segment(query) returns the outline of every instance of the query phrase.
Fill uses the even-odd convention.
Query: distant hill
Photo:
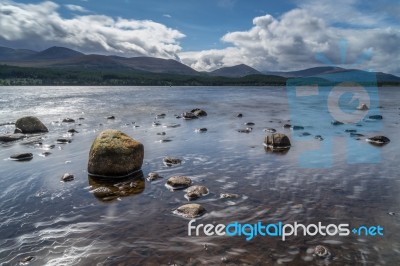
[[[21,60],[33,55],[37,53],[37,52],[31,50],[23,49],[14,49],[6,47],[1,47],[0,45],[0,61],[17,60]]]
[[[58,47],[54,46],[38,53],[32,55],[25,59],[30,61],[41,60],[52,60],[67,59],[77,57],[85,55],[84,54],[74,50],[68,48],[62,47]]]
[[[290,71],[286,72],[278,71],[273,72],[269,71],[264,72],[264,74],[273,75],[278,75],[284,77],[290,78],[295,77],[308,77],[321,75],[326,74],[336,73],[338,72],[345,71],[347,70],[339,67],[323,66],[325,67],[315,67],[302,70],[294,71]]]
[[[257,75],[262,74],[262,73],[255,69],[249,66],[244,64],[228,67],[224,67],[208,73],[212,76],[231,77],[244,77],[250,75]]]

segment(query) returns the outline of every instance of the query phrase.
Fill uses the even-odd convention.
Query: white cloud
[[[66,4],[65,7],[70,10],[73,11],[80,12],[84,13],[89,12],[88,10],[81,6],[77,5],[70,4]]]
[[[178,41],[186,35],[178,31],[167,27],[162,24],[148,20],[138,20],[117,18],[101,15],[81,15],[68,19],[61,17],[58,11],[60,5],[49,1],[36,4],[24,4],[0,0],[0,43],[14,47],[21,47],[35,49],[43,49],[54,45],[65,46],[85,52],[92,52],[108,54],[117,54],[127,56],[137,56],[141,55],[165,58],[177,58],[177,53],[182,49]]]
[[[163,14],[163,17],[170,18],[172,18],[172,16],[168,14]]]
[[[324,18],[329,15],[322,13],[320,17],[315,10],[308,11],[302,7],[286,12],[279,19],[267,14],[253,19],[253,27],[246,31],[239,31],[227,33],[220,39],[231,46],[224,49],[183,52],[179,54],[183,62],[196,69],[209,71],[224,66],[230,66],[242,63],[247,64],[259,70],[295,70],[324,64],[316,60],[317,53],[323,53],[335,64],[345,67],[350,67],[358,60],[362,53],[370,52],[373,56],[355,67],[362,69],[372,69],[378,71],[386,71],[390,73],[400,73],[400,68],[398,64],[400,52],[400,27],[381,26],[382,18],[375,21],[365,14],[363,21],[370,27],[339,27]],[[348,45],[345,61],[343,65],[339,43],[342,39],[348,40]],[[353,12],[347,13],[343,11],[343,16],[350,16]],[[339,18],[333,19],[336,23]],[[359,12],[357,16],[361,18]]]

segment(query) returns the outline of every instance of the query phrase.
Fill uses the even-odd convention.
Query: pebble
[[[266,128],[265,127],[264,132],[273,133],[277,132],[276,131],[276,129],[272,128]]]
[[[182,160],[178,158],[172,157],[167,157],[163,158],[163,161],[164,165],[169,166],[169,167],[175,165],[181,164],[182,162]]]
[[[175,190],[184,189],[188,187],[192,184],[192,180],[188,177],[184,176],[171,176],[167,181],[166,185],[168,189]]]
[[[34,260],[36,258],[33,256],[29,256],[25,257],[21,259],[20,259],[19,263],[20,261],[20,265],[26,265],[30,262]]]
[[[33,158],[33,154],[31,153],[23,153],[19,154],[14,154],[10,156],[10,159],[18,161],[24,161],[31,160]]]
[[[207,132],[207,128],[197,128],[199,129],[195,129],[195,132],[199,133],[203,133]]]
[[[71,143],[71,139],[62,138],[58,138],[60,139],[57,139],[57,143],[60,144],[62,144]]]
[[[156,172],[150,172],[147,177],[147,180],[150,181],[154,181],[158,179],[163,178]]]
[[[331,255],[327,247],[321,245],[317,245],[314,249],[314,255],[319,258],[326,258],[330,256]]]
[[[68,182],[74,180],[74,175],[69,173],[65,173],[61,178],[61,181],[64,182]]]
[[[203,215],[206,211],[204,207],[199,204],[186,204],[179,207],[174,211],[173,212],[174,214],[182,216],[186,218],[195,218]]]
[[[220,193],[220,198],[223,199],[234,199],[239,198],[239,195],[238,194],[228,193]]]
[[[209,194],[209,191],[207,187],[199,185],[195,185],[188,188],[186,193],[184,197],[189,201],[197,199],[205,195]]]
[[[70,118],[65,118],[61,121],[64,123],[73,123],[76,121],[74,119]]]

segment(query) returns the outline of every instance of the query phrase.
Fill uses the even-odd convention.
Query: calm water
[[[400,91],[397,87],[380,89],[380,111],[384,118],[380,132],[391,139],[391,143],[383,147],[374,147],[362,140],[349,139],[344,131],[353,125],[316,127],[324,121],[316,119],[314,125],[303,125],[312,136],[334,131],[333,148],[330,154],[322,154],[320,160],[331,157],[333,164],[331,168],[310,169],[299,166],[299,158],[304,151],[319,144],[313,137],[304,141],[298,136],[302,133],[282,128],[290,117],[285,88],[145,87],[4,87],[0,89],[0,123],[12,121],[26,115],[36,115],[47,125],[50,132],[43,136],[13,143],[0,144],[0,265],[18,265],[20,259],[30,255],[36,258],[28,265],[225,265],[271,265],[278,264],[301,265],[396,265],[400,260],[400,181],[398,168],[400,143],[398,139],[400,111]],[[248,242],[242,237],[187,237],[187,220],[172,214],[172,210],[187,202],[182,191],[170,192],[164,185],[167,177],[178,174],[190,176],[195,184],[206,185],[210,190],[210,194],[198,200],[208,211],[197,223],[228,223],[236,221],[244,223],[268,222],[337,224],[348,223],[352,226],[379,225],[384,228],[384,237],[358,236],[291,236],[284,242],[275,237],[257,237]],[[106,128],[120,129],[145,145],[144,175],[151,171],[158,171],[165,178],[155,182],[136,180],[133,189],[126,192],[127,196],[110,201],[104,201],[91,191],[100,185],[87,177],[87,159],[90,146],[97,133]],[[291,137],[293,147],[285,154],[278,154],[264,151],[264,127],[273,127]],[[370,154],[381,154],[381,163],[347,164],[348,142],[369,146]],[[208,111],[208,116],[199,120],[184,121],[173,116],[197,107]],[[310,255],[310,249],[319,244],[327,246],[334,256],[329,260],[320,260]],[[10,155],[19,152],[30,152],[34,154],[32,161],[18,162],[7,160]],[[169,155],[184,159],[183,165],[169,168],[163,165],[162,158]],[[151,126],[158,113],[166,113],[166,118],[158,120],[164,125],[178,122],[181,127],[169,128]],[[55,139],[64,136],[71,127],[80,132],[73,136],[70,144],[57,144]],[[253,132],[246,134],[236,132],[247,122],[255,122]],[[73,173],[76,178],[73,182],[61,183],[59,178],[67,172]],[[238,193],[239,199],[218,199],[221,192]],[[56,144],[48,157],[40,156],[46,144]],[[15,126],[0,126],[0,133],[12,132]],[[77,119],[75,124],[59,123],[65,117]],[[208,127],[208,133],[194,133],[195,128]],[[364,122],[357,129],[361,134],[369,122]],[[116,120],[106,120],[109,115],[114,115]],[[238,112],[243,113],[243,118],[236,118]],[[171,142],[159,142],[166,137]],[[165,130],[166,136],[156,135]]]

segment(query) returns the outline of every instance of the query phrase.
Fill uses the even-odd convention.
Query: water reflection
[[[143,192],[145,188],[145,181],[144,176],[142,171],[141,171],[123,179],[108,179],[96,178],[89,175],[88,178],[88,182],[91,187],[90,191],[99,201],[106,202],[111,202],[116,200],[121,197],[125,197],[132,196],[139,194]]]

